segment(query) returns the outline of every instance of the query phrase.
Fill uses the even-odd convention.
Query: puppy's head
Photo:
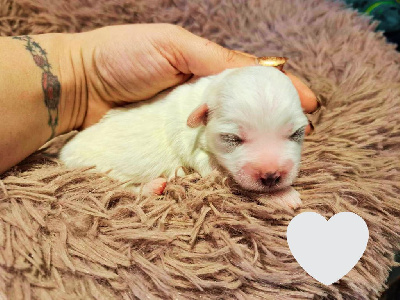
[[[189,127],[205,126],[204,137],[208,150],[213,154],[220,165],[230,173],[237,183],[245,189],[262,192],[274,191],[291,185],[297,174],[299,168],[304,131],[308,121],[302,110],[298,94],[290,79],[282,72],[273,67],[256,66],[227,70],[212,78],[212,82],[204,95],[205,103],[200,106],[189,116],[188,123]]]

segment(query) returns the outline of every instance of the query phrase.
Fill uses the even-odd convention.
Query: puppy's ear
[[[207,124],[208,110],[208,105],[205,103],[195,109],[190,115],[187,120],[187,125],[192,128],[195,128],[201,125],[205,125]]]

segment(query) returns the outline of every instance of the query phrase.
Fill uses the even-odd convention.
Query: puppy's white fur
[[[94,166],[102,172],[110,171],[109,175],[117,179],[134,183],[145,183],[161,176],[173,177],[177,168],[183,165],[192,168],[203,176],[208,174],[216,167],[226,171],[245,189],[256,191],[267,191],[279,189],[289,186],[297,175],[300,159],[302,136],[301,129],[295,142],[292,136],[299,128],[303,128],[309,123],[302,110],[297,92],[288,77],[280,71],[271,67],[254,66],[237,69],[229,69],[217,75],[197,79],[169,91],[164,92],[150,100],[109,111],[101,121],[79,133],[61,150],[60,158],[69,167]],[[265,174],[273,174],[280,177],[278,182],[265,184],[262,179]]]

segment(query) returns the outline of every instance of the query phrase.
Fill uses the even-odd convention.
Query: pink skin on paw
[[[162,195],[166,186],[166,179],[164,178],[156,178],[143,186],[143,188],[142,193],[146,195]]]
[[[287,206],[293,209],[295,209],[301,206],[302,202],[300,196],[300,195],[294,188],[290,187],[286,189],[273,194],[273,197],[282,204]]]

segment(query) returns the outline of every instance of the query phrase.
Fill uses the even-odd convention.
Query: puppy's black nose
[[[271,187],[278,184],[280,180],[280,176],[275,173],[266,173],[261,179],[262,184],[266,186]]]

